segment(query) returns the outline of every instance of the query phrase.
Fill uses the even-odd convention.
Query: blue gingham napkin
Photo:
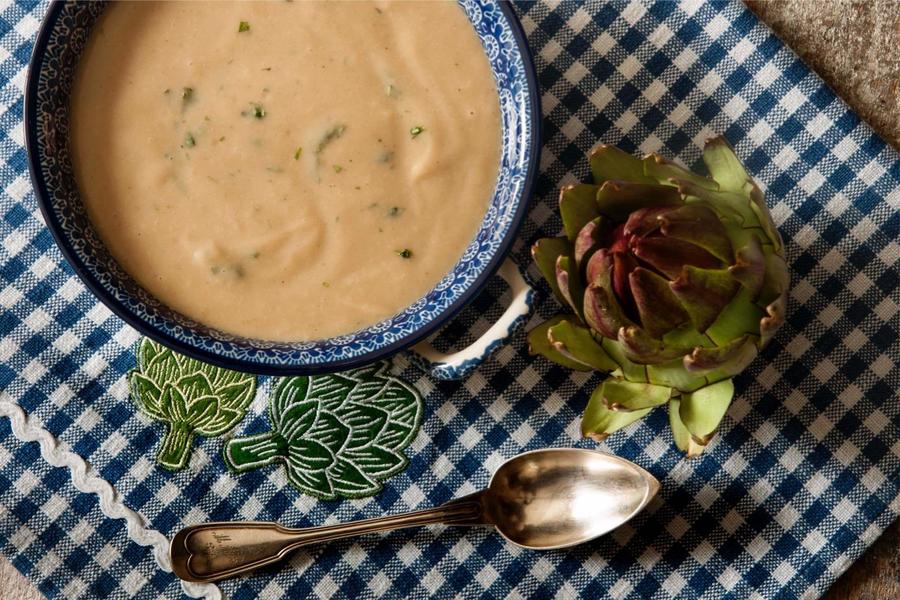
[[[221,460],[221,439],[202,439],[185,470],[173,473],[158,469],[153,457],[162,429],[136,412],[123,375],[135,365],[136,334],[95,301],[63,262],[38,214],[26,172],[21,116],[25,66],[46,3],[16,2],[0,9],[0,550],[48,596],[126,597],[193,596],[248,598],[314,597],[463,597],[813,598],[822,593],[900,512],[900,375],[899,366],[900,158],[740,3],[693,0],[684,3],[564,2],[520,3],[518,8],[538,65],[546,123],[539,190],[514,255],[525,266],[530,241],[561,229],[554,209],[557,186],[587,178],[586,151],[599,140],[639,152],[658,151],[696,167],[703,140],[723,132],[764,188],[785,241],[793,280],[787,324],[748,372],[737,378],[737,396],[717,438],[702,457],[688,462],[673,447],[663,411],[609,439],[603,446],[648,468],[663,482],[660,496],[642,516],[605,538],[572,550],[537,553],[517,549],[487,530],[430,529],[345,541],[297,553],[286,568],[213,586],[181,586],[166,568],[166,543],[182,524],[211,519],[272,519],[300,527],[422,507],[477,490],[501,461],[525,449],[577,444],[579,416],[597,380],[528,356],[521,333],[463,382],[434,382],[397,356],[392,369],[420,388],[426,403],[422,428],[409,450],[410,465],[373,498],[327,503],[298,494],[277,470],[230,474]],[[465,343],[499,313],[501,289],[492,285],[438,343]],[[260,394],[239,432],[264,426],[262,397],[272,383],[261,378]],[[555,303],[541,287],[540,314],[552,314]]]

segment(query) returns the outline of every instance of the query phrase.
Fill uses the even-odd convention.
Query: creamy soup
[[[493,191],[500,155],[499,101],[490,67],[479,40],[461,8],[452,2],[278,2],[125,2],[112,4],[97,24],[82,59],[72,97],[72,146],[76,175],[91,221],[114,257],[144,287],[168,306],[207,325],[240,335],[280,341],[315,339],[349,332],[391,316],[425,294],[451,269],[477,231]]]

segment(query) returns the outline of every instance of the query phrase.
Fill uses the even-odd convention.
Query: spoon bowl
[[[435,508],[347,523],[302,529],[290,529],[269,522],[230,522],[193,525],[179,531],[172,541],[170,552],[173,571],[186,581],[209,582],[231,577],[279,561],[290,552],[304,545],[406,527],[442,523],[456,525],[493,525],[510,542],[529,549],[546,550],[568,547],[589,541],[627,522],[645,507],[658,491],[660,483],[645,470],[622,458],[586,449],[559,448],[531,451],[514,457],[500,466],[487,489],[452,501]]]
[[[497,470],[484,494],[482,503],[485,508],[485,520],[491,522],[508,541],[526,548],[544,550],[563,548],[583,543],[606,533],[625,523],[642,510],[658,491],[659,482],[646,471],[625,459],[591,450],[570,448],[536,450],[518,455],[507,461]]]

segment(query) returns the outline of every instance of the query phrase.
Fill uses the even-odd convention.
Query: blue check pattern
[[[642,516],[599,541],[566,551],[534,553],[515,548],[487,530],[429,529],[336,543],[295,554],[290,567],[220,584],[227,598],[424,598],[436,597],[815,598],[900,514],[900,288],[900,158],[738,1],[672,3],[552,1],[517,5],[538,66],[546,126],[539,187],[513,256],[527,266],[530,242],[561,230],[554,203],[559,183],[587,179],[586,151],[600,140],[637,152],[659,151],[696,168],[703,140],[722,132],[763,187],[784,239],[793,279],[787,323],[761,357],[736,381],[738,394],[715,441],[702,457],[688,462],[673,447],[662,410],[601,445],[650,469],[663,483],[660,496]],[[150,527],[169,537],[183,525],[205,520],[266,519],[303,527],[437,504],[484,486],[499,462],[525,449],[577,444],[579,417],[597,377],[565,370],[529,356],[521,333],[464,381],[438,383],[399,356],[392,369],[417,385],[427,400],[422,429],[410,448],[410,465],[373,498],[327,503],[297,494],[278,470],[233,475],[222,464],[220,439],[200,440],[187,469],[173,474],[155,467],[152,453],[161,429],[138,414],[128,398],[124,374],[134,366],[137,335],[88,294],[62,259],[40,219],[26,172],[21,119],[25,68],[37,26],[47,6],[23,1],[0,6],[0,405],[16,403],[65,447],[82,457]],[[173,575],[159,569],[149,549],[134,542],[123,521],[104,517],[97,496],[76,491],[67,469],[49,466],[36,444],[13,435],[9,419],[0,416],[0,550],[49,597],[178,597],[183,593]],[[499,313],[504,289],[495,283],[435,342],[441,348],[471,341]],[[256,401],[238,434],[264,428],[263,402]],[[557,308],[541,284],[537,311],[547,317]],[[273,382],[262,379],[262,398]]]

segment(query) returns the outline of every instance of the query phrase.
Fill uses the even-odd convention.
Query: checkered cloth
[[[663,482],[660,496],[643,515],[610,535],[575,549],[540,553],[520,550],[486,529],[422,529],[335,543],[296,553],[289,567],[220,584],[227,597],[447,598],[456,597],[814,598],[824,591],[900,513],[900,371],[897,338],[900,331],[900,158],[740,3],[681,3],[523,3],[517,6],[537,61],[545,119],[545,143],[537,196],[513,255],[526,266],[530,241],[561,230],[554,202],[559,183],[587,179],[586,151],[599,140],[639,152],[658,151],[695,167],[704,139],[723,132],[764,188],[786,245],[793,280],[787,323],[749,371],[736,379],[737,395],[719,435],[702,457],[688,462],[673,447],[664,410],[609,439],[602,447],[645,466]],[[464,382],[435,382],[397,356],[393,369],[417,385],[426,397],[425,423],[410,449],[411,464],[374,498],[327,503],[297,494],[278,469],[231,475],[221,459],[222,439],[200,439],[187,469],[171,474],[152,462],[162,428],[138,415],[128,396],[124,375],[135,363],[136,334],[96,301],[75,278],[42,225],[26,172],[21,115],[25,67],[44,5],[22,2],[0,8],[0,488],[0,550],[47,595],[69,597],[177,597],[184,592],[172,574],[163,570],[165,539],[185,524],[208,520],[265,519],[303,527],[430,506],[483,487],[499,462],[525,449],[578,444],[579,416],[598,377],[568,371],[527,355],[521,332]],[[445,332],[439,346],[471,340],[498,313],[503,289],[497,283]],[[262,402],[272,383],[263,379],[259,396],[238,433],[265,427]],[[557,308],[543,286],[538,311],[545,317]],[[216,594],[216,589],[191,589],[187,592]]]

